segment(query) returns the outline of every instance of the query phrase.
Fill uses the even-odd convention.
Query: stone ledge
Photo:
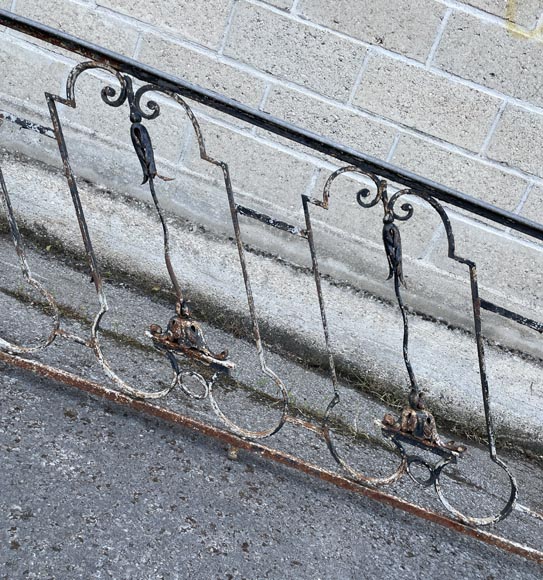
[[[405,400],[408,382],[401,354],[402,328],[398,309],[350,286],[325,280],[323,284],[335,353],[340,372],[377,396]],[[467,433],[481,435],[484,431],[475,346],[472,335],[414,315],[410,317],[411,335],[411,358],[421,386],[428,394],[429,405],[438,419]],[[265,339],[274,349],[282,349],[299,357],[307,364],[324,367],[326,358],[313,280],[309,271],[258,252],[247,252],[247,258],[253,289]],[[129,282],[145,287],[170,287],[163,263],[160,227],[156,217],[146,204],[106,192],[82,181],[80,190],[96,252],[104,270],[122,273]],[[172,247],[175,266],[194,303],[207,319],[216,325],[237,320],[241,333],[247,320],[246,299],[240,275],[235,245],[227,238],[202,232],[187,222],[172,218]],[[541,362],[487,344],[490,386],[497,433],[501,440],[541,453],[543,449]],[[11,155],[3,166],[18,217],[27,230],[43,236],[44,245],[56,244],[76,256],[83,254],[64,178],[58,171]],[[89,306],[97,305],[91,289],[87,292]]]

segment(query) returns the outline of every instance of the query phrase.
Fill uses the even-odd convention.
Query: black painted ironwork
[[[64,95],[45,94],[53,129],[37,126],[8,114],[3,115],[20,125],[56,138],[99,304],[88,339],[62,331],[58,307],[52,295],[32,277],[6,185],[0,172],[0,191],[12,238],[25,279],[44,296],[53,313],[50,335],[36,348],[0,340],[0,348],[16,361],[50,345],[59,336],[74,340],[92,351],[119,393],[135,400],[160,399],[178,386],[190,399],[208,399],[217,416],[236,437],[253,441],[271,437],[288,422],[313,431],[325,440],[331,454],[352,481],[364,486],[378,487],[397,481],[406,474],[423,487],[433,486],[443,505],[458,521],[471,526],[482,526],[498,522],[508,516],[514,508],[518,493],[516,481],[509,468],[497,455],[481,325],[481,308],[485,309],[541,332],[543,325],[479,297],[476,263],[456,253],[453,230],[442,201],[543,241],[543,226],[323,138],[266,114],[71,36],[0,10],[0,24],[41,39],[91,59],[75,66],[68,77]],[[75,88],[81,75],[90,70],[100,70],[110,74],[115,84],[104,86],[101,95],[104,105],[116,108],[128,103],[131,141],[162,228],[164,259],[175,297],[172,316],[164,329],[156,323],[150,325],[147,334],[150,341],[165,357],[171,367],[169,384],[161,390],[152,391],[130,384],[119,375],[105,356],[101,343],[101,323],[109,310],[98,258],[95,254],[59,114],[58,107],[77,108]],[[331,343],[317,249],[312,224],[312,213],[329,210],[331,185],[348,172],[363,176],[375,184],[375,196],[364,188],[356,194],[358,205],[366,209],[383,206],[382,239],[397,302],[403,321],[403,356],[410,387],[405,407],[399,417],[387,413],[380,423],[382,435],[399,451],[399,464],[391,474],[378,478],[369,476],[353,467],[337,448],[330,419],[334,408],[341,403],[334,354]],[[150,97],[158,93],[172,100],[188,118],[197,140],[201,159],[221,170],[245,287],[255,347],[263,374],[276,385],[281,404],[280,417],[261,431],[251,430],[233,421],[221,407],[213,389],[235,366],[227,350],[217,353],[208,346],[202,327],[193,315],[170,258],[169,231],[155,186],[160,178],[155,160],[153,144],[146,125],[161,115],[159,104]],[[445,497],[440,481],[443,468],[460,460],[467,448],[452,441],[442,441],[433,415],[427,408],[409,357],[409,315],[402,297],[404,281],[400,225],[414,216],[414,208],[404,197],[408,195],[420,199],[436,211],[446,231],[449,258],[465,267],[470,280],[474,329],[490,459],[506,473],[510,484],[510,494],[500,511],[484,517],[475,517],[462,513]],[[283,381],[269,366],[264,352],[239,220],[240,215],[306,240],[311,260],[327,352],[333,395],[319,424],[303,421],[293,415],[287,389]],[[300,201],[305,217],[305,228],[290,224],[237,203],[227,162],[209,156],[197,117],[186,102],[187,97],[330,156],[347,164],[329,175],[320,199],[302,195]],[[406,187],[389,197],[386,178]],[[195,361],[201,370],[187,371],[180,362],[183,358]],[[411,447],[436,456],[433,463],[413,452]],[[428,476],[422,479],[413,466],[426,468]],[[190,377],[201,389],[195,392],[185,380]],[[133,79],[147,83],[134,91]]]

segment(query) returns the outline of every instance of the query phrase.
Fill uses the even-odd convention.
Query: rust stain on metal
[[[228,351],[224,349],[221,353],[215,354],[208,348],[201,325],[191,317],[188,308],[178,302],[176,315],[170,319],[166,331],[163,332],[161,327],[155,324],[151,325],[149,334],[157,348],[166,350],[170,352],[177,352],[208,365],[231,369],[235,369],[235,363],[228,361]]]
[[[49,138],[54,139],[55,137],[53,129],[27,120],[7,111],[0,110],[0,126],[3,119],[7,120],[17,125],[22,129],[30,130],[34,132],[42,135]]]

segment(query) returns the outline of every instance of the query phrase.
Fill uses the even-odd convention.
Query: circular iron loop
[[[435,466],[432,465],[425,460],[418,456],[408,455],[407,458],[407,472],[410,478],[416,483],[424,488],[429,487],[434,484],[438,476],[435,471]],[[426,479],[422,479],[413,472],[411,468],[412,465],[419,465],[427,469],[429,473],[429,475]]]

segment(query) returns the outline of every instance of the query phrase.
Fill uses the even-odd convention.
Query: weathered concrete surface
[[[228,461],[224,446],[0,364],[2,394],[0,422],[0,538],[0,576],[4,578],[188,578],[355,578],[396,574],[411,579],[445,570],[450,578],[538,578],[538,566],[456,534],[242,453],[238,462]],[[135,293],[121,284],[105,284],[112,308],[105,349],[112,366],[131,381],[153,387],[152,377],[167,377],[165,361],[145,345],[145,340],[130,342],[129,337],[151,321],[164,321],[171,311],[166,302]],[[251,344],[204,323],[205,334],[213,347],[228,345],[238,366],[235,385],[217,394],[228,415],[247,426],[260,425],[275,418],[274,407],[246,387],[266,392],[256,368]],[[508,489],[499,470],[493,469],[485,449],[468,440],[469,452],[458,466],[444,472],[443,484],[452,501],[466,512],[479,515],[502,505]],[[59,293],[64,311],[63,328],[84,337],[89,333],[87,315],[94,311],[87,277],[52,258],[51,252],[28,252],[38,278]],[[2,334],[36,341],[48,319],[36,305],[28,304],[14,268],[3,261],[0,300],[3,315]],[[289,376],[294,406],[307,413],[329,400],[331,387],[325,377],[271,351],[268,364],[282,376]],[[390,472],[399,460],[375,438],[356,440],[337,434],[338,447],[362,471],[376,475]],[[106,378],[87,348],[60,339],[38,359],[107,384]],[[323,441],[288,426],[267,443],[329,468],[334,465]],[[341,416],[354,430],[363,431],[387,409],[349,385],[341,384]],[[519,480],[521,505],[540,511],[543,481],[540,467],[515,454],[501,453]],[[492,531],[541,550],[542,522],[517,511]],[[177,389],[161,402],[166,407],[217,424],[207,401],[192,402]],[[433,509],[440,509],[435,497],[405,479],[387,490]]]
[[[235,130],[199,113],[208,153],[229,163],[238,203],[304,228],[301,204],[301,193],[320,197],[326,180],[337,167],[277,143],[273,152],[262,138],[241,127]],[[395,300],[392,285],[388,282],[381,237],[382,213],[379,207],[364,211],[356,202],[356,191],[369,184],[343,175],[331,188],[332,203],[327,211],[314,209],[312,219],[318,234],[321,272],[332,278],[387,300]],[[222,236],[231,236],[229,210],[226,203],[222,174],[215,166],[202,162],[191,125],[175,114],[173,105],[159,98],[162,112],[160,124],[149,123],[160,172],[173,181],[159,183],[159,195],[164,206],[175,215]],[[447,257],[444,229],[436,213],[426,204],[414,198],[415,213],[412,219],[402,224],[402,245],[408,286],[404,293],[410,306],[417,311],[463,329],[471,329],[473,322],[468,300],[469,288],[467,269],[458,267]],[[453,211],[449,214],[456,219],[458,253],[478,262],[481,296],[537,321],[543,318],[542,296],[538,291],[543,270],[538,267],[543,255],[543,246],[510,234],[502,228],[490,228]],[[66,133],[72,166],[78,176],[102,187],[148,202],[148,191],[140,186],[140,168],[132,147],[126,143],[129,133],[128,119],[108,112],[107,116],[97,115],[94,132],[87,133],[71,124]],[[286,243],[284,236],[260,224],[248,223],[244,225],[244,240],[256,249],[305,267],[310,265],[306,244]],[[57,167],[61,164],[54,139],[40,137],[5,121],[0,132],[0,144]],[[541,357],[540,335],[502,318],[485,314],[485,333],[491,339],[507,347]],[[98,86],[95,79],[86,88],[82,118],[89,125],[99,100]],[[524,198],[520,191],[523,183],[488,182],[500,190],[517,191],[513,206],[522,196],[529,213],[533,197]],[[450,183],[452,177],[404,159],[405,165]],[[108,131],[107,127],[114,131],[107,142],[101,140]],[[174,162],[181,149],[184,157],[179,163]],[[77,110],[72,110],[68,120],[75,121]],[[186,140],[183,146],[176,142],[176,137]],[[400,139],[397,150],[406,151]]]
[[[539,222],[543,179],[539,157],[543,112],[538,87],[540,64],[537,22],[542,1],[468,0],[457,2],[400,0],[386,10],[382,0],[356,5],[346,1],[303,0],[179,2],[169,10],[155,2],[53,0],[45,14],[37,3],[24,0],[9,5],[16,13],[36,18],[248,104],[439,181]],[[322,196],[322,183],[335,167],[331,160],[205,107],[196,107],[211,153],[231,165],[234,188],[242,200],[279,219],[301,221],[300,195]],[[129,145],[128,110],[108,108],[100,99],[100,88],[112,79],[90,80],[85,73],[77,87],[77,109],[62,113],[73,163],[79,175],[105,187],[140,198],[133,171],[139,169]],[[543,319],[541,280],[543,247],[501,227],[491,229],[481,221],[463,216],[461,252],[478,261],[484,298],[537,320]],[[223,235],[227,218],[215,199],[223,196],[221,176],[199,161],[193,134],[182,111],[161,99],[162,115],[149,124],[162,174],[176,179],[161,190],[162,199],[174,213]],[[390,285],[383,284],[379,212],[360,211],[346,177],[332,191],[333,207],[320,213],[321,236],[328,252],[321,265],[327,274],[386,300],[391,298]],[[472,323],[463,306],[465,272],[453,273],[443,255],[443,229],[418,205],[403,249],[410,276],[407,295],[414,309],[464,329]],[[47,49],[44,43],[7,30],[0,31],[0,59],[3,73],[0,85],[0,106],[34,121],[50,124],[43,92],[63,93],[68,72],[77,59],[63,51]],[[486,322],[487,335],[505,346],[540,356],[539,336],[495,324],[490,317]],[[246,228],[247,240],[257,248],[300,264],[304,257],[291,246],[286,249],[277,236],[256,228]],[[36,143],[26,151],[35,158],[60,163],[51,143]],[[2,130],[0,142],[12,149],[26,149],[28,138],[18,131],[7,137]],[[487,249],[496,242],[500,254]]]
[[[405,400],[407,380],[401,353],[402,327],[398,309],[345,285],[325,281],[324,286],[334,348],[340,370],[362,389],[400,401]],[[469,433],[485,433],[475,348],[472,335],[411,315],[411,358],[421,385],[428,392],[431,409],[441,418]],[[143,204],[119,198],[82,183],[81,192],[96,250],[106,276],[121,275],[143,288],[170,288],[162,260],[161,233],[156,217]],[[247,258],[258,311],[267,343],[292,353],[307,363],[326,368],[318,306],[310,272],[249,251]],[[178,220],[172,223],[172,245],[175,266],[196,307],[204,317],[218,325],[235,326],[243,334],[247,321],[246,299],[240,275],[235,245],[231,239],[212,236]],[[489,344],[487,351],[493,410],[499,439],[541,452],[543,440],[541,420],[543,405],[540,360],[519,355]],[[81,256],[81,246],[74,245],[78,232],[62,175],[27,161],[11,158],[7,175],[17,215],[29,230],[43,232],[43,245],[59,244],[62,251]],[[89,286],[75,308],[95,312],[96,300]],[[151,319],[129,329],[132,334],[141,336],[150,323],[166,324],[169,314],[163,314],[161,320]],[[9,247],[4,245],[6,261],[13,263]],[[316,400],[306,396],[309,406],[318,407]],[[47,265],[42,265],[42,273],[47,277]],[[288,384],[290,370],[283,375]],[[63,286],[54,291],[62,296]],[[219,343],[217,351],[229,345]]]

